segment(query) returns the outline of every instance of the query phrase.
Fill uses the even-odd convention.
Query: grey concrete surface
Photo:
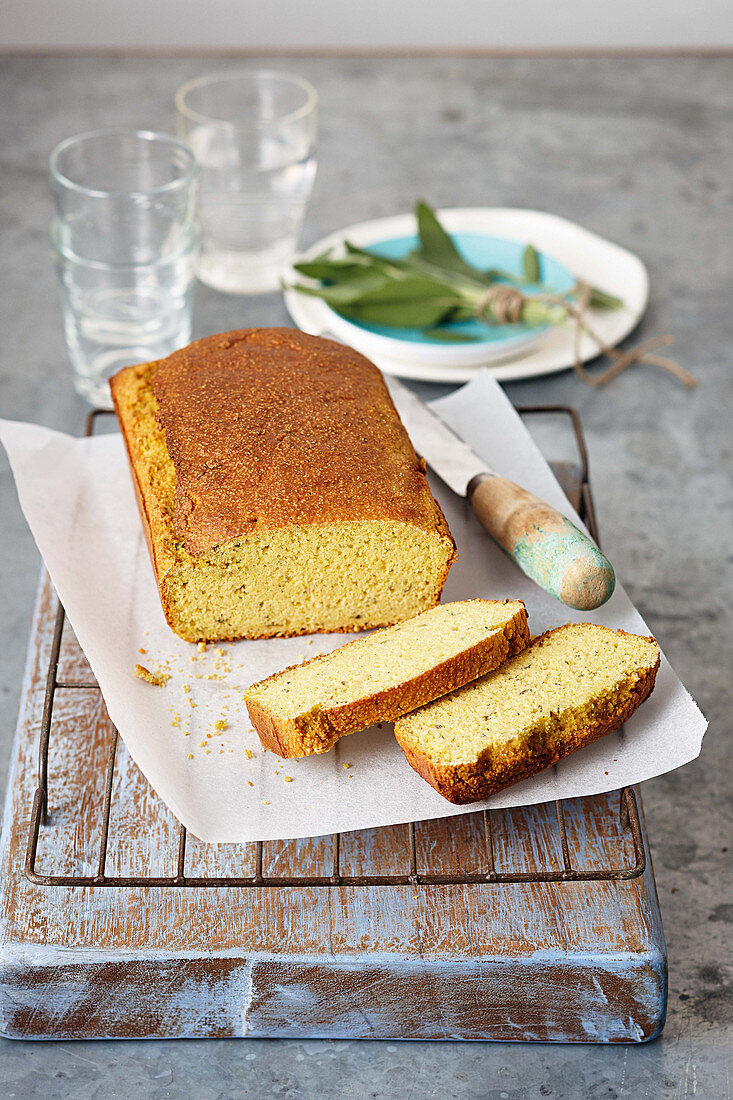
[[[288,60],[281,64],[312,79],[321,94],[320,168],[304,242],[349,222],[407,210],[419,194],[443,205],[503,204],[543,208],[569,217],[639,252],[651,270],[652,301],[642,332],[675,334],[675,354],[700,380],[693,394],[651,367],[636,367],[603,392],[585,387],[570,373],[507,387],[515,402],[572,402],[584,418],[604,546],[677,670],[712,722],[700,760],[682,770],[644,785],[644,795],[670,956],[670,1009],[662,1039],[641,1048],[295,1041],[0,1043],[0,1092],[7,1097],[79,1098],[254,1097],[490,1098],[496,1100],[729,1097],[733,1023],[732,967],[731,784],[731,434],[733,359],[731,300],[733,60],[725,59],[452,60]],[[190,75],[232,65],[228,60],[60,59],[0,59],[2,290],[0,294],[0,412],[77,432],[85,411],[71,389],[46,233],[50,213],[44,161],[53,144],[66,135],[106,123],[172,128],[172,93]],[[3,457],[1,461],[0,580],[4,645],[0,651],[0,747],[5,767],[12,735],[38,563]],[[196,335],[247,325],[286,322],[279,296],[241,299],[198,289]]]

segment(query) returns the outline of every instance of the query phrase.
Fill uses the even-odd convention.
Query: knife
[[[541,587],[570,607],[580,610],[591,610],[601,606],[610,598],[615,586],[615,575],[611,565],[592,540],[557,510],[525,489],[496,473],[431,410],[411,391],[395,378],[384,376],[390,394],[409,436],[427,463],[454,492],[468,499],[479,522],[526,575]]]

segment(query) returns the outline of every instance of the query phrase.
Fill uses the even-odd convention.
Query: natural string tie
[[[600,387],[607,384],[634,363],[646,363],[656,365],[674,375],[688,388],[696,388],[697,380],[675,360],[655,353],[655,349],[673,343],[673,337],[667,334],[651,337],[631,348],[623,350],[607,344],[590,325],[587,316],[591,293],[590,285],[579,280],[567,296],[544,294],[528,296],[509,284],[496,283],[486,289],[476,305],[475,314],[478,320],[486,320],[488,315],[492,322],[499,324],[520,323],[524,304],[530,300],[542,301],[548,304],[561,305],[574,323],[574,370],[583,382],[593,387]],[[590,374],[584,365],[580,347],[582,334],[587,335],[596,345],[600,353],[611,360],[611,364],[599,374]],[[573,295],[577,296],[575,301],[569,300]]]

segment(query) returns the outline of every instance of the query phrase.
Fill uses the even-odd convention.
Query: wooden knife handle
[[[558,511],[529,492],[509,480],[488,474],[482,474],[472,480],[468,488],[468,493],[474,512],[482,525],[523,572],[541,587],[570,607],[580,610],[592,610],[604,604],[613,594],[615,577],[611,564],[591,540]]]

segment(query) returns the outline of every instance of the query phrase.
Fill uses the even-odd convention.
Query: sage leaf
[[[387,281],[381,273],[366,273],[361,276],[342,283],[324,286],[307,286],[300,284],[294,284],[291,288],[301,293],[320,298],[337,310],[341,306],[357,300],[367,292],[381,288]]]
[[[455,323],[472,320],[476,320],[475,309],[476,308],[464,305],[456,306],[447,319],[448,322]]]
[[[524,250],[522,258],[522,265],[525,278],[529,283],[539,283],[541,279],[540,260],[537,251],[532,244],[528,244]]]
[[[347,241],[343,241],[348,254],[347,259],[351,259],[356,262],[382,268],[386,272],[395,274],[408,269],[408,258],[396,259],[386,257],[367,249],[358,247]]]
[[[347,252],[351,256],[361,257],[367,260],[374,261],[384,260],[386,258],[379,254],[368,249],[357,246],[346,240],[344,246]]]
[[[415,299],[410,301],[357,302],[338,309],[339,313],[346,318],[354,321],[394,327],[422,329],[439,325],[452,308],[452,302],[438,299],[425,300]]]
[[[294,268],[298,273],[310,278],[326,282],[333,283],[349,281],[355,278],[361,278],[372,269],[367,265],[358,263],[351,263],[329,260],[314,260],[295,264]]]
[[[338,309],[344,316],[370,323],[400,326],[410,328],[422,328],[439,324],[461,302],[452,287],[438,283],[433,280],[417,276],[400,280],[386,280],[379,286],[370,287]]]
[[[623,301],[619,298],[609,294],[593,286],[590,290],[589,303],[590,308],[607,309],[617,309],[623,307]]]
[[[428,300],[435,298],[450,302],[454,306],[460,304],[460,299],[451,285],[441,283],[432,278],[416,275],[399,279],[383,278],[380,284],[366,289],[361,297],[366,302]]]
[[[420,247],[417,251],[418,256],[445,269],[474,278],[480,277],[480,272],[464,260],[450,236],[441,225],[433,209],[423,201],[416,203],[415,211],[420,242]]]
[[[459,343],[478,342],[479,336],[468,333],[457,332],[452,330],[444,325],[431,328],[425,329],[423,334],[430,339],[454,343]]]

